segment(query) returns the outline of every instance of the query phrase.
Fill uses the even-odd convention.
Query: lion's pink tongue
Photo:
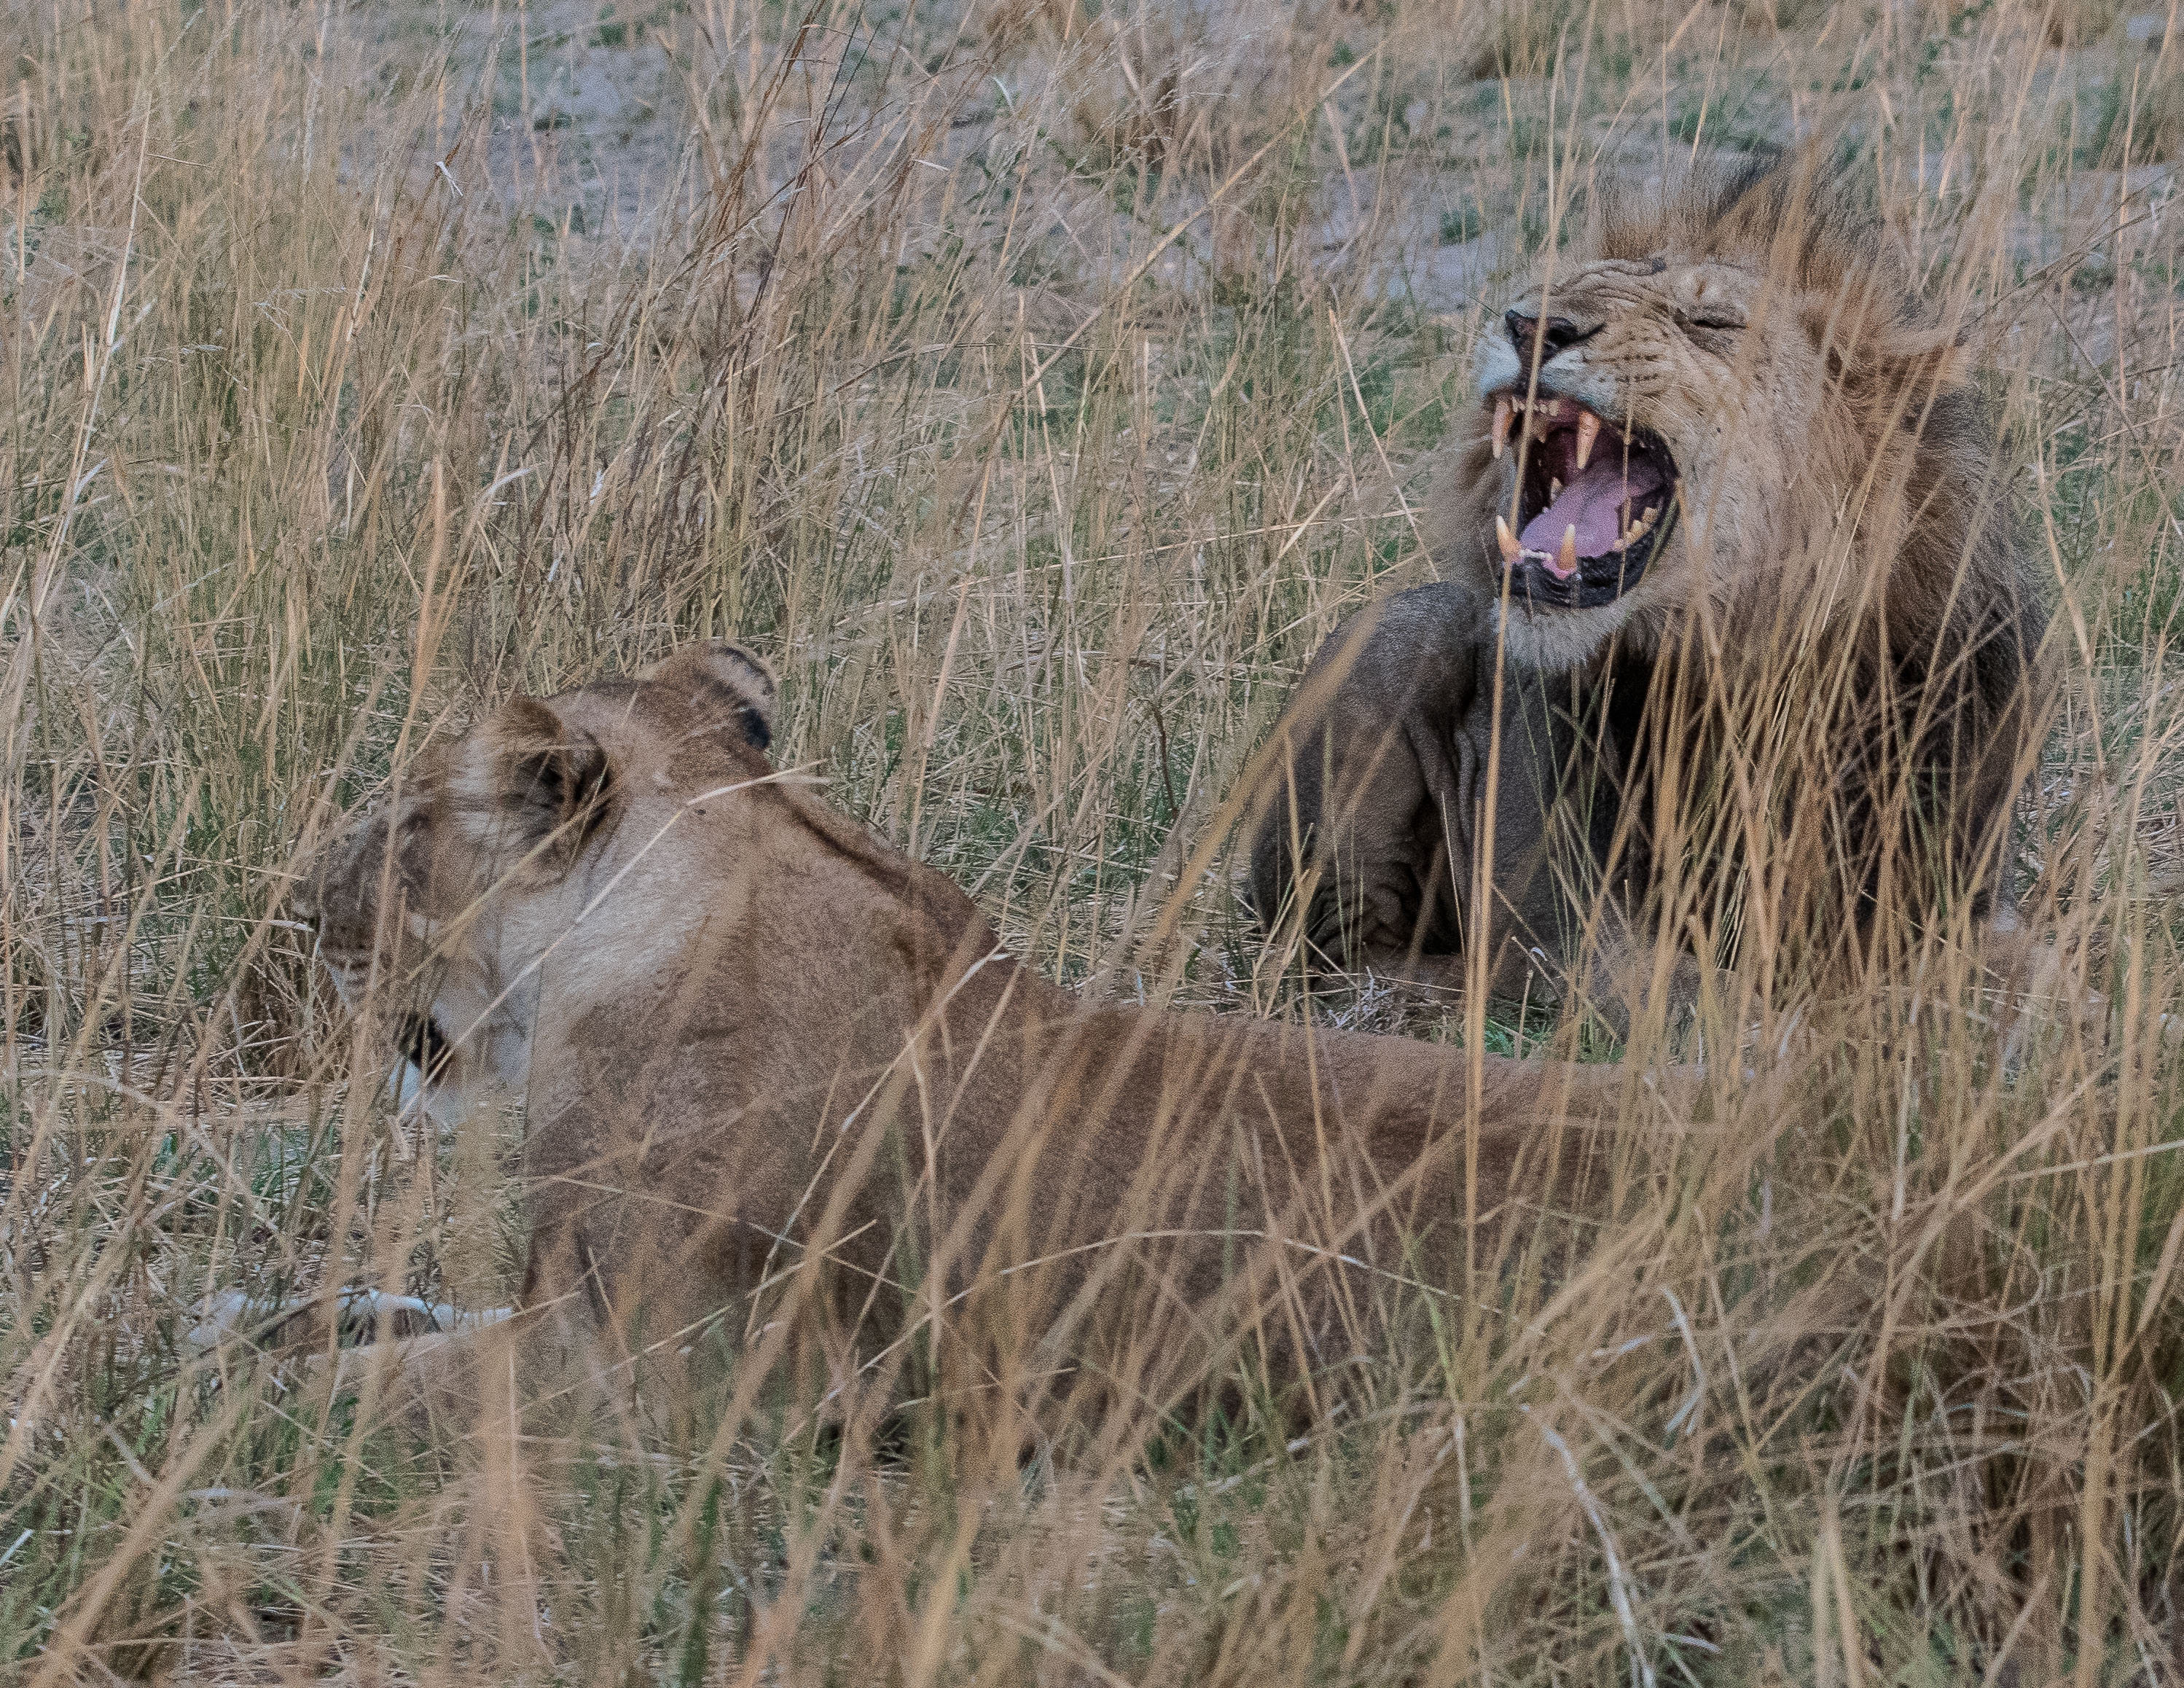
[[[1566,530],[1575,528],[1575,551],[1580,558],[1597,557],[1609,552],[1622,532],[1621,507],[1635,502],[1634,517],[1642,513],[1645,499],[1662,487],[1667,477],[1652,461],[1636,456],[1626,465],[1618,455],[1609,459],[1604,454],[1564,487],[1558,498],[1524,527],[1520,542],[1529,549],[1554,555],[1559,552]]]

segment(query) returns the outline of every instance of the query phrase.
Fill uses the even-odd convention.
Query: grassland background
[[[2158,1017],[2180,997],[2176,690],[2184,33],[2170,11],[2065,4],[1173,3],[259,5],[0,0],[0,938],[7,995],[0,1081],[0,1671],[40,1679],[1146,1683],[2184,1681],[2178,1078]],[[1298,1011],[1241,926],[1223,850],[1239,771],[1315,643],[1375,591],[1430,577],[1413,514],[1500,300],[1614,166],[1788,142],[1821,147],[1969,328],[2008,425],[2016,488],[2056,588],[2067,691],[2024,834],[2031,911],[2104,1012],[2047,1016],[2002,1049],[1993,1003],[1944,965],[1862,1003],[1758,1012],[1780,1082],[1634,1171],[1611,1224],[1525,1249],[1436,1353],[1375,1356],[1314,1434],[1129,1422],[1032,1462],[978,1416],[831,1424],[792,1398],[700,1425],[633,1416],[413,1435],[299,1364],[185,1341],[214,1294],[367,1279],[482,1306],[507,1298],[522,1223],[508,1134],[426,1144],[387,1116],[374,1052],[336,1006],[281,900],[299,855],[425,743],[498,699],[628,668],[692,635],[734,633],[780,667],[779,759],[967,886],[1022,954],[1089,989],[1245,1011]],[[1396,1017],[1370,994],[1329,1009],[1372,1023]]]

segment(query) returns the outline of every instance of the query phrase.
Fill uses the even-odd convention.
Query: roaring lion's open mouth
[[[1496,538],[1513,594],[1544,606],[1580,609],[1608,604],[1635,585],[1675,524],[1679,478],[1674,460],[1659,437],[1642,430],[1622,430],[1574,399],[1541,391],[1529,402],[1521,391],[1493,394],[1493,451],[1497,460],[1511,445],[1512,424],[1522,423],[1524,432],[1515,443],[1522,454],[1516,525],[1497,515]]]

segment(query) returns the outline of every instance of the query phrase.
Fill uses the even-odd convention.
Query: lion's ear
[[[531,698],[518,698],[495,715],[482,747],[484,765],[472,772],[493,788],[489,794],[504,838],[526,853],[549,845],[548,854],[565,863],[604,817],[612,782],[608,754],[590,733],[565,725],[549,706]]]
[[[1875,356],[1890,390],[1910,398],[1915,408],[1920,409],[1935,396],[1962,383],[1969,359],[1965,348],[1968,335],[1940,328],[1892,326],[1876,337]]]
[[[754,748],[763,751],[770,747],[778,686],[770,666],[745,647],[719,639],[688,646],[654,666],[642,677],[646,682],[684,687],[694,692],[715,692],[733,711],[744,733]]]
[[[1877,310],[1832,300],[1825,308],[1816,303],[1806,313],[1806,326],[1817,348],[1825,354],[1830,382],[1855,398],[1909,409],[1914,418],[1935,396],[1962,383],[1966,359],[1964,335],[1942,328],[1903,324]]]

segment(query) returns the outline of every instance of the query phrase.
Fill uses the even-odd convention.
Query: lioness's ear
[[[546,705],[531,698],[518,698],[492,718],[484,745],[485,766],[475,772],[492,783],[491,799],[499,823],[504,848],[511,841],[526,852],[552,840],[551,855],[565,862],[604,816],[612,779],[607,753],[590,733],[565,725]]]
[[[749,649],[731,642],[716,640],[686,647],[648,670],[642,677],[649,683],[688,686],[693,692],[709,691],[721,694],[753,747],[764,751],[770,746],[778,687],[770,666]]]

